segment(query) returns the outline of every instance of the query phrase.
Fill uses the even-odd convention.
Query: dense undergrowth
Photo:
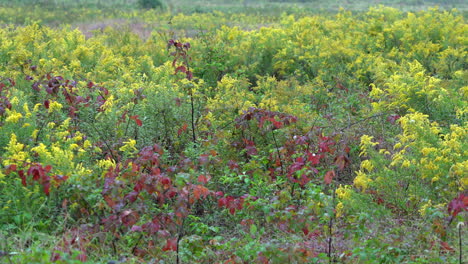
[[[461,13],[435,9],[407,14],[392,8],[380,7],[356,14],[343,10],[335,15],[296,16],[287,14],[263,27],[249,28],[234,26],[238,23],[256,24],[258,17],[235,14],[227,18],[215,13],[174,16],[180,28],[155,29],[145,41],[130,31],[108,28],[87,38],[78,30],[52,28],[38,23],[21,26],[4,26],[0,31],[0,260],[6,263],[58,263],[119,261],[129,263],[459,263],[466,245],[464,223],[467,207],[468,163],[467,158],[468,28]],[[190,38],[177,29],[192,28],[196,20],[200,30]],[[148,11],[147,21],[165,20]]]

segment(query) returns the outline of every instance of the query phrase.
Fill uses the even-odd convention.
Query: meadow
[[[468,48],[467,4],[458,0],[410,1],[382,0],[379,5],[368,1],[189,1],[161,1],[162,5],[152,9],[137,0],[42,0],[0,1],[0,263],[414,263],[463,263],[467,261],[468,161]]]

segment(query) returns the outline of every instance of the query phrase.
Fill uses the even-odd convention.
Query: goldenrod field
[[[441,7],[433,7],[434,2],[412,1],[408,4],[390,0],[377,7],[367,1],[318,3],[313,1],[290,3],[267,1],[124,1],[40,1],[25,0],[14,2],[0,0],[0,263],[398,263],[463,263],[467,261],[468,159],[468,27],[465,21],[467,6],[461,1],[441,1]],[[143,2],[162,3],[151,10]]]

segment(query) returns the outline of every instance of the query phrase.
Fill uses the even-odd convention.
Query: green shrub
[[[138,3],[141,8],[154,9],[159,8],[163,8],[163,4],[161,0],[138,0]]]

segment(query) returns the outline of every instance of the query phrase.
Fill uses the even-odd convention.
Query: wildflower
[[[432,206],[432,202],[430,199],[428,202],[421,206],[421,207],[418,211],[423,217],[426,216],[428,209]]]
[[[433,153],[437,151],[437,149],[432,147],[428,148],[429,147],[424,147],[426,148],[421,149],[421,153],[425,156],[430,155],[428,154]]]
[[[17,123],[23,116],[22,114],[15,111],[11,111],[8,109],[6,110],[7,114],[6,122]]]
[[[348,200],[351,196],[351,189],[349,185],[345,185],[345,186],[340,185],[335,191],[338,198],[344,200]]]
[[[9,156],[8,155],[4,155],[4,156],[9,158],[7,158],[3,160],[3,165],[6,166],[20,162],[24,161],[29,162],[27,153],[23,151],[24,147],[24,144],[18,143],[16,135],[13,132],[10,137],[10,141],[5,149]]]
[[[47,146],[42,143],[41,142],[38,146],[31,148],[31,152],[35,152],[40,156],[38,157],[46,158],[50,158],[52,157],[50,152],[47,150]]]
[[[361,149],[360,156],[367,156],[368,152],[367,152],[369,148],[375,146],[379,144],[378,142],[372,142],[373,137],[372,136],[364,135],[361,137],[361,141],[360,148]]]
[[[69,149],[72,150],[79,148],[79,145],[75,143],[71,143],[73,144],[70,144]]]
[[[370,160],[364,160],[361,164],[361,168],[367,170],[369,172],[371,172],[374,168],[374,166]]]
[[[363,192],[366,190],[369,184],[372,180],[368,178],[366,174],[360,170],[357,172],[356,173],[357,175],[354,180],[354,184],[356,187],[361,188]]]
[[[104,159],[102,160],[98,160],[97,165],[101,168],[105,170],[109,169],[111,167],[115,167],[116,165],[115,161],[111,159]]]
[[[60,111],[62,108],[64,106],[56,101],[51,101],[49,105],[49,109],[48,112],[51,113],[55,111],[56,109],[56,111]]]
[[[129,139],[131,140],[124,142],[124,146],[120,147],[119,150],[123,152],[128,152],[130,153],[135,152],[138,150],[135,148],[136,142],[137,141],[133,139]]]
[[[344,206],[342,202],[339,202],[336,206],[335,208],[336,212],[336,216],[337,218],[341,217],[344,211]]]
[[[85,140],[83,144],[83,148],[89,148],[91,145],[92,147],[92,145],[89,140]]]
[[[103,111],[107,113],[108,112],[109,112],[114,104],[114,96],[112,95],[110,95],[105,101],[103,105],[100,107]]]

